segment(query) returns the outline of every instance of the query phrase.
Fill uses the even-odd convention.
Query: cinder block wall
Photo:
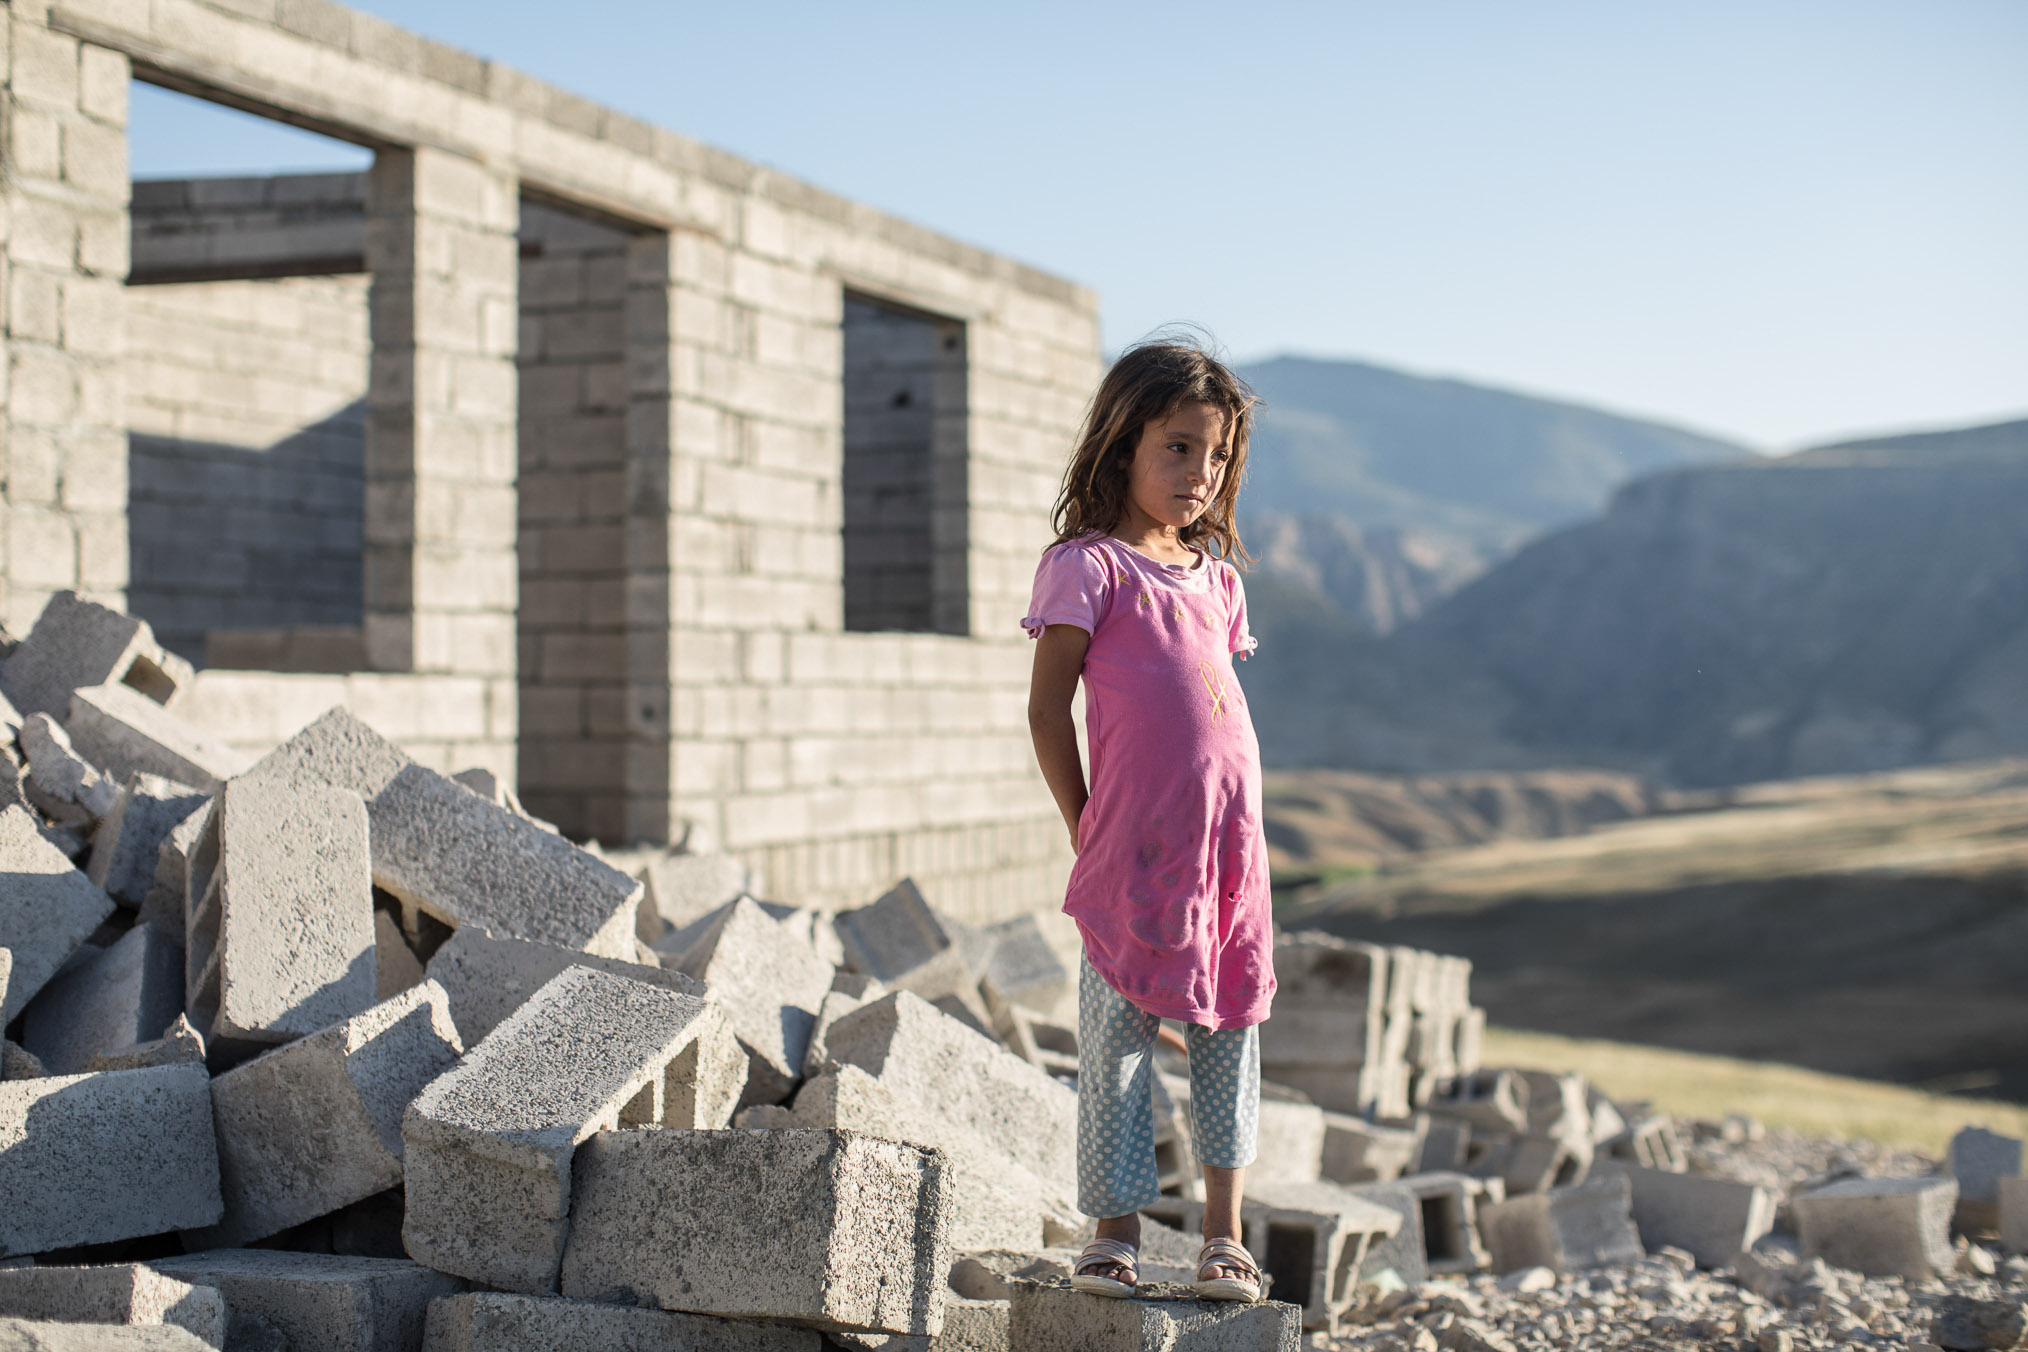
[[[1023,710],[1029,649],[1017,630],[1061,462],[1098,369],[1096,298],[1086,289],[851,203],[335,4],[275,5],[266,0],[19,1],[7,8],[6,269],[34,271],[34,287],[9,284],[5,620],[25,626],[54,587],[79,586],[118,602],[128,584],[124,311],[127,183],[121,129],[129,58],[144,78],[384,148],[368,176],[366,258],[372,277],[365,475],[362,670],[339,675],[207,670],[184,708],[244,747],[268,746],[341,699],[434,765],[514,771],[518,739],[554,705],[521,717],[521,683],[579,711],[578,734],[534,755],[550,806],[570,800],[619,839],[664,839],[693,818],[769,873],[776,894],[813,902],[856,903],[910,871],[945,905],[976,920],[1056,902],[1070,854],[1029,752]],[[963,340],[962,398],[939,400],[939,447],[964,447],[934,488],[933,549],[954,557],[927,632],[847,632],[843,605],[844,307],[847,293],[928,315]],[[532,297],[524,333],[514,234],[522,201],[568,204],[625,234],[622,385],[551,410],[573,425],[611,427],[615,400],[624,400],[620,468],[586,468],[570,521],[518,500],[568,447],[518,426],[538,397],[518,389],[571,365],[550,334],[611,321]],[[552,601],[523,605],[521,585],[539,581],[619,603],[619,639],[574,673],[542,663],[544,626],[565,623]],[[566,574],[564,531],[609,527],[618,485],[621,586],[612,587],[610,538]],[[606,615],[588,607],[579,636],[612,638]],[[614,368],[587,348],[579,375]]]
[[[369,359],[365,275],[135,285],[127,293],[128,534],[132,573],[127,603],[166,644],[201,666],[209,630],[360,625],[362,612],[363,436]]]

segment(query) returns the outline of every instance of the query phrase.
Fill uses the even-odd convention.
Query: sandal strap
[[[1083,1272],[1087,1267],[1110,1266],[1121,1266],[1137,1273],[1137,1253],[1134,1247],[1119,1241],[1102,1238],[1094,1238],[1081,1253],[1072,1271]]]
[[[1200,1251],[1199,1268],[1200,1277],[1206,1268],[1217,1266],[1236,1267],[1255,1277],[1260,1275],[1259,1266],[1248,1250],[1242,1244],[1229,1239],[1219,1238],[1206,1241]]]

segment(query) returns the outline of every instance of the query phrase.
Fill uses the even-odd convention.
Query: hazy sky
[[[1205,324],[1242,360],[1282,352],[1343,356],[1599,403],[1782,448],[1847,433],[2028,415],[2028,4],[2020,0],[1393,0],[1389,3],[657,4],[579,0],[562,22],[553,0],[374,0],[364,9],[721,147],[1099,289],[1109,347],[1179,318]],[[136,89],[132,136],[136,177],[359,165],[361,151],[151,90]]]

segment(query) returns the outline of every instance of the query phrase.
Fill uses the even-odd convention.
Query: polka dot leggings
[[[1152,1047],[1160,1022],[1114,991],[1086,960],[1079,961],[1078,1206],[1086,1214],[1101,1218],[1127,1215],[1159,1197],[1151,1105]],[[1255,1156],[1259,1092],[1258,1027],[1213,1030],[1197,1025],[1184,1025],[1191,1083],[1190,1108],[1192,1142],[1197,1163],[1236,1169],[1252,1162]]]

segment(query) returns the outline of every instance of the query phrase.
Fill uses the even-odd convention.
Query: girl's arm
[[[1086,630],[1071,624],[1050,624],[1036,642],[1028,715],[1032,738],[1041,771],[1071,833],[1074,853],[1078,847],[1078,822],[1089,796],[1079,751],[1071,705],[1091,636]]]

